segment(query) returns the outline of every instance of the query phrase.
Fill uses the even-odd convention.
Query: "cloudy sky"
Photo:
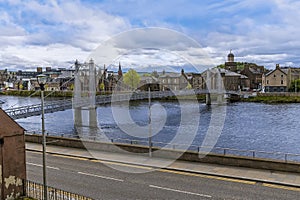
[[[117,60],[121,60],[125,66],[154,66],[167,65],[178,66],[185,65],[186,61],[190,59],[200,65],[208,65],[200,57],[206,55],[212,64],[221,64],[225,62],[227,55],[231,48],[236,57],[236,61],[247,62],[253,62],[273,69],[276,63],[287,66],[300,67],[300,28],[299,24],[300,18],[300,2],[296,0],[209,0],[189,0],[163,0],[159,1],[133,0],[124,1],[120,0],[111,1],[105,0],[100,1],[94,0],[43,0],[39,1],[27,0],[0,0],[0,69],[6,68],[10,70],[27,69],[34,69],[38,66],[45,67],[69,67],[77,59],[83,62],[99,47],[104,51],[103,44],[109,40],[119,53]],[[133,30],[149,27],[157,27],[164,31],[150,32],[155,39],[149,39],[149,31],[144,37],[138,34],[128,34]],[[185,44],[193,41],[197,43],[198,47],[188,44],[186,48],[182,48],[182,40]],[[117,44],[111,38],[120,37]],[[172,30],[177,33],[172,36]],[[179,38],[174,35],[181,34]],[[189,51],[182,54],[181,51]]]

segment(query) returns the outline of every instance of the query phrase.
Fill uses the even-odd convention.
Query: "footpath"
[[[61,146],[47,145],[47,153],[53,154],[57,154],[67,156],[71,156],[80,158],[93,159],[98,159],[102,161],[108,161],[126,164],[138,165],[147,167],[160,168],[171,170],[201,174],[226,178],[231,178],[241,180],[252,181],[270,184],[275,184],[283,186],[300,187],[300,173],[293,173],[277,171],[257,169],[250,168],[229,166],[195,162],[180,161],[178,160],[174,161],[170,159],[153,157],[140,156],[136,154],[128,154],[116,153],[100,151],[88,151],[84,149],[64,147]],[[30,143],[26,142],[26,151],[42,151],[42,145],[35,143]]]

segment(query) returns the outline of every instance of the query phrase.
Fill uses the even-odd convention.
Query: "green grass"
[[[241,101],[246,102],[255,102],[268,103],[272,104],[273,103],[300,103],[300,97],[298,96],[255,96],[257,97],[253,97],[245,99],[241,99]]]
[[[0,95],[18,96],[28,97],[31,96],[39,97],[40,95],[40,91],[35,91],[17,90],[7,90],[9,91],[4,91],[0,92]],[[49,97],[71,97],[73,96],[73,92],[71,91],[45,91],[45,96],[49,95]]]

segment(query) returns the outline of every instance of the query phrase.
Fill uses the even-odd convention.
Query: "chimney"
[[[280,68],[279,64],[276,64],[276,69],[280,69]]]

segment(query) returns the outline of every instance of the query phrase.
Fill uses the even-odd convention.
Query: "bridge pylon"
[[[206,87],[207,91],[206,96],[206,103],[207,105],[211,105],[213,100],[216,104],[220,105],[225,103],[225,99],[224,94],[225,96],[225,91],[224,87],[223,80],[221,73],[219,69],[213,69],[211,70],[209,69],[205,72],[206,76]]]
[[[75,74],[75,81],[73,102],[74,116],[74,127],[79,135],[89,135],[95,132],[96,129],[98,129],[97,117],[96,96],[96,68],[93,60],[91,58],[88,63],[81,64],[76,61],[75,64],[76,73]]]

